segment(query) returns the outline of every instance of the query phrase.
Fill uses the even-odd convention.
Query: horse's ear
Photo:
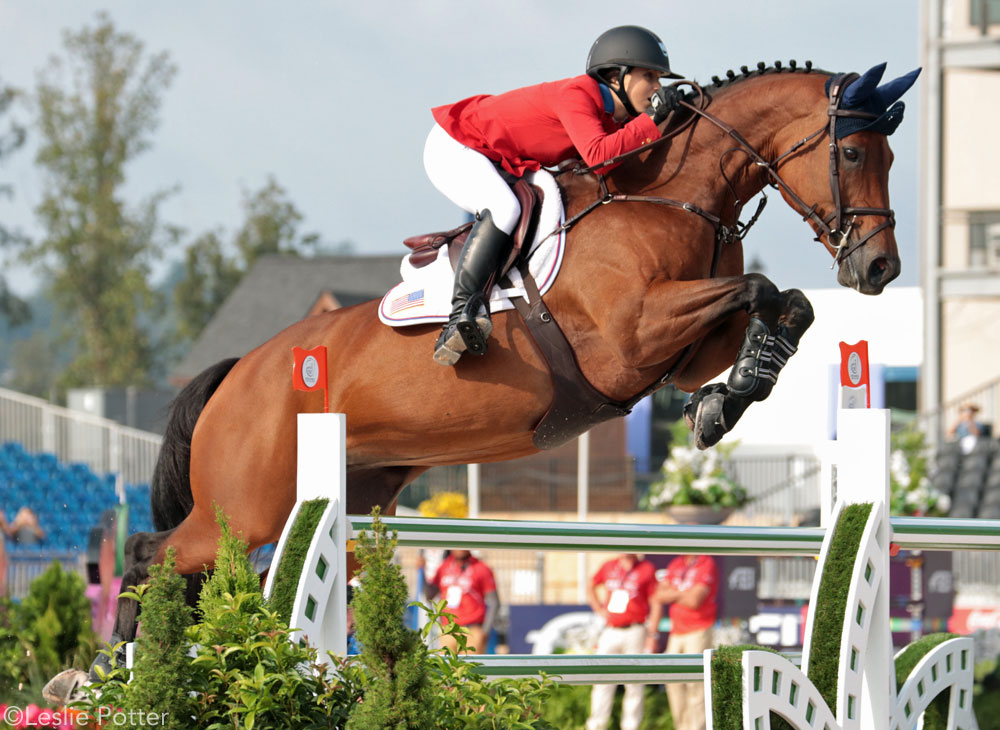
[[[860,108],[876,91],[877,86],[883,75],[887,64],[884,62],[871,68],[863,74],[846,88],[842,101],[842,107],[848,109]]]
[[[921,67],[884,84],[877,89],[876,93],[884,108],[887,108],[896,101],[912,86],[922,70]]]

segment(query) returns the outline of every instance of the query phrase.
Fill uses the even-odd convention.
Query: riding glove
[[[662,87],[655,92],[651,98],[651,105],[645,112],[652,117],[654,123],[658,125],[664,121],[671,112],[679,107],[680,103],[683,99],[683,94],[675,87]]]

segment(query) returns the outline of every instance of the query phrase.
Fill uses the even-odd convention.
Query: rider
[[[659,126],[682,98],[675,87],[660,87],[660,78],[683,78],[671,72],[665,47],[657,35],[639,26],[620,26],[604,32],[590,48],[585,75],[526,87],[495,96],[481,95],[431,110],[436,122],[427,139],[424,152],[425,169],[433,185],[459,207],[475,215],[475,221],[457,262],[451,315],[435,345],[434,360],[442,365],[454,365],[465,350],[483,356],[492,327],[487,302],[491,281],[511,251],[512,234],[520,215],[520,207],[506,179],[578,156],[590,166],[639,147],[660,136]]]

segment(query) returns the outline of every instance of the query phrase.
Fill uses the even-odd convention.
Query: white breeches
[[[453,139],[436,123],[428,135],[424,150],[424,164],[427,175],[434,186],[451,201],[467,212],[477,214],[484,209],[489,209],[494,224],[508,235],[512,234],[520,216],[520,206],[511,188],[501,175],[494,163],[485,156]]]

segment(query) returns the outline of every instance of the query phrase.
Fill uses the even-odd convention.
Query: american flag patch
[[[394,314],[406,309],[418,306],[423,305],[424,301],[424,290],[420,289],[392,300],[389,307],[389,313]]]

